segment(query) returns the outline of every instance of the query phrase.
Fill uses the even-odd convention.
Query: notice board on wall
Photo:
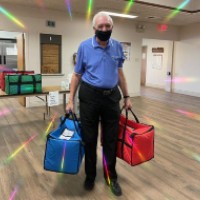
[[[152,64],[152,68],[155,69],[161,70],[163,65],[163,56],[159,54],[154,54],[153,57]]]

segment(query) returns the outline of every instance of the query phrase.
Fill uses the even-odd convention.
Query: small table
[[[50,92],[54,91],[58,91],[60,93],[58,94],[63,94],[63,108],[65,113],[66,103],[66,94],[70,92],[69,90],[64,90],[60,87],[62,86],[45,86],[43,87],[42,88],[42,92],[40,93],[24,94],[19,94],[9,95],[4,92],[5,91],[0,90],[0,99],[7,98],[25,97],[35,96],[43,101],[45,100],[39,97],[40,96],[45,96],[46,113],[45,112],[44,115],[44,121],[45,119],[45,114],[47,114],[49,117],[50,115],[50,107],[48,105],[47,97],[49,93]]]

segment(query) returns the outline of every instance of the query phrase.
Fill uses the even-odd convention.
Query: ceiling
[[[133,20],[143,22],[147,22],[158,23],[160,24],[165,23],[173,25],[181,26],[190,24],[200,22],[200,0],[135,0],[134,4],[129,11],[129,13],[134,14],[139,17]],[[32,7],[35,7],[39,9],[43,8],[47,9],[64,11],[68,10],[65,2],[70,2],[72,17],[74,13],[86,14],[88,5],[88,0],[13,0],[0,0],[0,4],[6,8],[6,5],[20,5]],[[122,13],[125,9],[128,3],[128,0],[93,0],[92,15],[101,10],[114,11]],[[179,6],[182,2],[190,2],[170,20],[166,22],[165,20],[168,15],[173,12],[175,8]]]

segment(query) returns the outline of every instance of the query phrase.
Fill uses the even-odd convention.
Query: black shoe
[[[109,182],[106,180],[107,185],[109,186],[113,194],[117,196],[121,196],[122,195],[122,191],[120,186],[118,182],[115,180],[111,180],[109,185]]]
[[[92,181],[86,178],[84,184],[85,191],[86,190],[91,191],[94,187],[94,181]]]

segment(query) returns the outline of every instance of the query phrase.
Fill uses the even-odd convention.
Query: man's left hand
[[[129,97],[127,98],[125,98],[124,101],[124,106],[123,107],[127,110],[132,108],[132,103]]]

